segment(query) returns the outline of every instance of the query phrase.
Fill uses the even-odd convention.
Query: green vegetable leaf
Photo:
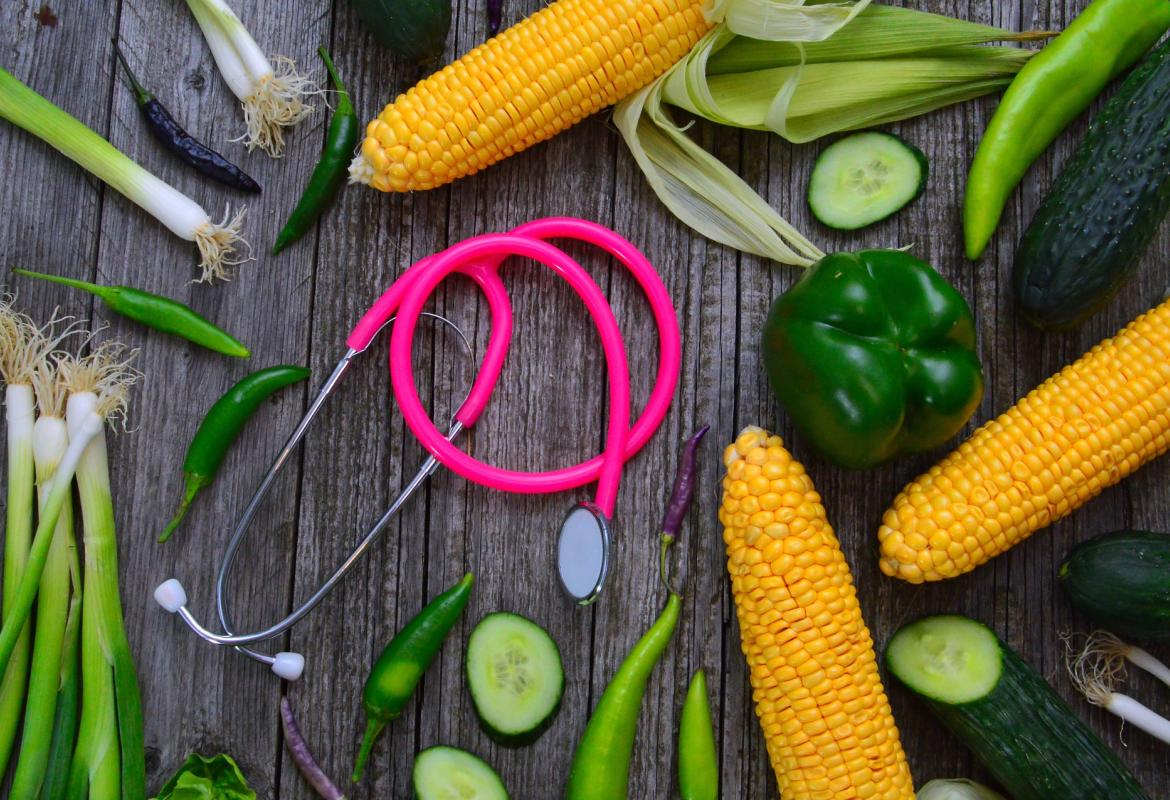
[[[197,754],[191,754],[181,768],[163,787],[155,800],[256,800],[256,794],[248,785],[238,766],[230,756],[222,754],[207,758]]]

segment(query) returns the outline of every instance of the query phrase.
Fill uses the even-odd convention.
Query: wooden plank
[[[279,683],[266,667],[227,650],[210,647],[159,610],[149,598],[155,584],[172,575],[184,581],[195,614],[209,625],[214,618],[213,584],[226,541],[254,487],[302,411],[308,386],[286,390],[267,402],[230,451],[214,486],[206,490],[171,543],[160,545],[153,540],[180,496],[182,452],[205,410],[238,379],[261,366],[307,362],[313,252],[299,247],[274,258],[267,251],[319,154],[326,114],[320,113],[289,135],[285,156],[278,161],[231,140],[244,128],[239,106],[219,74],[203,37],[185,5],[125,0],[120,13],[120,42],[139,77],[195,136],[220,150],[260,181],[265,193],[255,198],[209,182],[166,153],[146,129],[128,91],[119,83],[113,95],[111,140],[165,180],[201,202],[216,219],[227,206],[249,205],[245,228],[256,259],[240,266],[230,285],[193,285],[195,255],[192,246],[171,236],[140,211],[124,202],[105,203],[96,273],[100,282],[129,284],[180,299],[212,319],[224,322],[254,353],[248,361],[233,361],[145,331],[124,320],[97,315],[111,327],[104,335],[143,346],[138,365],[146,377],[137,394],[133,419],[141,421],[141,430],[116,440],[112,451],[113,479],[121,497],[122,589],[131,641],[138,651],[152,768],[150,784],[162,783],[192,751],[233,753],[261,797],[273,794],[277,779]],[[296,530],[296,465],[271,495],[234,572],[228,593],[238,624],[247,629],[269,625],[287,610]],[[268,54],[288,55],[313,74],[322,75],[313,47],[329,33],[328,3],[300,2],[297,27],[288,26],[272,6],[235,4],[245,26]]]

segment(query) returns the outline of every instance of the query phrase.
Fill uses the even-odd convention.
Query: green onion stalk
[[[217,66],[229,87],[239,100],[245,117],[246,131],[242,137],[249,151],[258,147],[273,157],[280,157],[284,146],[283,129],[296,124],[312,113],[313,107],[305,103],[305,97],[321,92],[309,77],[296,73],[294,61],[285,57],[275,57],[270,61],[229,6],[222,0],[186,0],[188,5],[207,41]]]
[[[4,554],[2,606],[3,631],[7,632],[7,654],[0,662],[3,680],[0,684],[0,776],[6,771],[23,714],[29,666],[30,640],[27,609],[21,613],[22,600],[19,595],[29,563],[34,528],[35,476],[34,440],[36,398],[33,387],[34,375],[59,342],[71,329],[67,327],[59,334],[52,334],[56,318],[42,331],[26,316],[15,311],[9,299],[0,301],[0,374],[6,383],[7,451],[7,469],[8,489]],[[37,589],[35,580],[31,582],[31,595],[24,600],[30,607]]]
[[[65,800],[76,739],[79,714],[80,679],[81,609],[82,592],[80,566],[75,551],[71,555],[71,598],[66,620],[51,740],[46,763],[45,776],[40,795],[41,800]]]
[[[674,215],[708,239],[782,263],[804,267],[822,258],[823,252],[768,204],[751,186],[687,135],[688,126],[676,121],[671,106],[718,124],[774,133],[792,143],[806,143],[837,132],[871,127],[912,117],[1005,88],[1033,53],[1016,47],[988,46],[993,41],[1038,39],[1049,33],[1015,33],[954,18],[862,1],[823,4],[769,0],[713,0],[706,13],[717,25],[664,75],[617,105],[613,121],[655,193]]]
[[[82,454],[76,472],[83,528],[84,559],[81,634],[81,714],[69,780],[68,796],[138,800],[145,797],[144,724],[139,687],[125,630],[119,593],[116,527],[109,478],[107,445],[104,430],[99,427]],[[62,373],[70,392],[66,406],[66,418],[71,439],[92,420],[124,416],[129,388],[139,376],[130,366],[133,356],[118,345],[109,344],[98,348],[84,359],[62,362]]]
[[[152,174],[125,155],[100,135],[17,79],[0,67],[0,116],[44,141],[135,203],[182,239],[196,243],[200,256],[201,282],[227,278],[230,267],[248,259],[236,252],[237,245],[247,246],[240,234],[244,212],[243,208],[233,216],[229,210],[221,224],[214,223],[200,205]]]
[[[78,571],[77,553],[73,533],[72,498],[66,497],[49,550],[38,593],[31,664],[20,750],[13,777],[11,795],[18,798],[38,796],[45,781],[53,734],[70,609],[75,606],[74,579]],[[34,455],[39,498],[42,510],[48,501],[51,482],[68,447],[68,434],[64,418],[65,395],[55,363],[45,360],[40,364],[33,382],[39,413],[34,430]]]

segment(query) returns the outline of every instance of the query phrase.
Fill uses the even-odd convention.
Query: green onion
[[[12,752],[24,707],[30,648],[27,614],[21,615],[17,609],[19,588],[28,565],[34,520],[35,480],[34,435],[36,406],[33,382],[41,366],[63,337],[70,334],[70,327],[55,335],[50,332],[59,321],[55,319],[42,331],[26,316],[15,311],[8,299],[0,301],[0,374],[6,383],[8,492],[6,516],[2,602],[4,629],[10,631],[11,651],[0,665],[4,678],[0,688],[0,776],[5,771]]]
[[[63,650],[69,610],[72,603],[72,564],[76,562],[76,546],[73,538],[71,498],[67,498],[57,524],[38,592],[31,666],[20,750],[13,778],[11,793],[13,797],[36,797],[45,779],[55,718]],[[37,481],[42,505],[48,500],[48,487],[68,447],[68,435],[64,418],[64,394],[55,365],[45,359],[33,381],[40,415],[34,427],[34,451]]]
[[[63,111],[0,67],[0,117],[38,137],[87,170],[142,208],[182,239],[195,242],[200,252],[201,281],[227,277],[227,268],[247,259],[236,254],[235,246],[243,242],[240,233],[244,213],[242,209],[233,216],[229,212],[222,223],[214,224],[201,206],[140,166],[79,120]]]
[[[304,102],[305,96],[320,93],[312,79],[296,73],[294,61],[283,57],[275,57],[276,69],[230,7],[222,0],[186,0],[188,5],[205,37],[218,67],[229,87],[241,103],[247,128],[244,138],[249,151],[257,147],[277,158],[283,150],[283,128],[294,125],[312,113],[313,108]]]
[[[613,117],[634,158],[660,199],[676,216],[704,236],[737,249],[796,266],[808,266],[824,254],[723,163],[694,143],[666,107],[672,105],[719,124],[773,132],[797,144],[840,131],[853,130],[909,118],[1004,88],[1032,54],[1017,48],[984,46],[989,41],[1040,38],[1046,34],[1015,34],[970,22],[889,6],[871,6],[867,0],[851,3],[809,4],[771,0],[715,0],[710,18],[721,23],[700,40],[689,54],[653,83],[619,103]]]
[[[1170,668],[1146,651],[1127,644],[1110,632],[1099,630],[1088,635],[1078,652],[1072,636],[1066,634],[1061,637],[1066,649],[1065,658],[1066,668],[1074,685],[1090,703],[1104,708],[1114,715],[1165,743],[1170,745],[1170,721],[1131,697],[1113,690],[1116,684],[1126,678],[1127,662],[1144,670],[1170,687]]]
[[[118,586],[116,527],[109,479],[108,456],[104,431],[99,428],[81,455],[76,474],[83,524],[84,562],[82,614],[82,707],[77,741],[69,781],[70,797],[120,797],[124,800],[141,800],[145,795],[144,724],[140,692],[125,630]],[[119,345],[105,345],[81,360],[63,362],[61,368],[70,393],[65,414],[71,438],[83,432],[88,420],[123,416],[129,387],[138,377],[130,365],[134,353],[127,356]]]

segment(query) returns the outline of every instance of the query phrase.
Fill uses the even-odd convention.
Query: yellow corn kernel
[[[915,790],[880,678],[870,635],[861,616],[848,567],[811,480],[783,446],[782,439],[750,426],[726,449],[723,503],[720,512],[745,656],[769,756],[784,800],[913,800]],[[745,578],[764,565],[771,572],[748,590]],[[754,564],[745,577],[744,564]],[[749,519],[744,504],[753,509]]]
[[[351,169],[352,178],[384,191],[399,192],[430,189],[470,174],[556,134],[649,83],[685,55],[710,27],[702,12],[703,0],[558,0],[419,83],[389,105],[370,123],[362,150]],[[433,169],[436,153],[457,150],[463,156],[441,170]],[[394,148],[407,147],[406,156]]]
[[[905,487],[884,515],[879,531],[882,572],[915,583],[941,580],[971,571],[1081,506],[1170,448],[1170,301],[1146,313],[1035,389],[1003,415],[983,426],[940,463]]]

